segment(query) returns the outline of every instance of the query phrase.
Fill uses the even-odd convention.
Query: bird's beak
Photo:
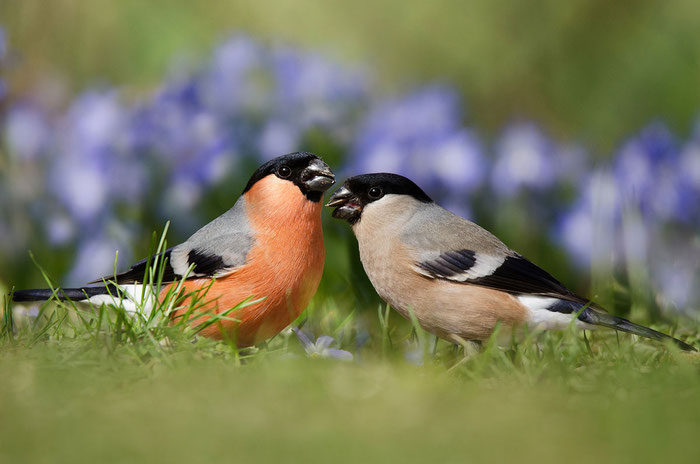
[[[335,178],[333,173],[328,165],[320,159],[314,159],[303,171],[301,177],[302,182],[308,190],[312,191],[325,192],[335,183]]]
[[[353,194],[344,184],[332,194],[326,206],[336,208],[331,215],[335,218],[345,219],[354,224],[359,218],[362,211],[361,203],[355,194]]]
[[[331,207],[340,206],[346,203],[349,199],[353,197],[352,193],[347,187],[343,185],[332,194],[328,202],[325,206]]]

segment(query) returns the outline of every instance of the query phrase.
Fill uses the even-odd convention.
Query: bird
[[[368,277],[380,297],[406,318],[415,318],[423,329],[437,336],[454,342],[467,341],[479,343],[489,338],[498,325],[512,329],[527,326],[536,330],[561,329],[573,324],[581,330],[602,326],[663,342],[671,341],[683,350],[697,351],[693,346],[662,333],[610,314],[593,301],[573,293],[546,271],[507,246],[493,234],[473,222],[451,213],[434,202],[421,188],[408,178],[393,173],[372,173],[350,177],[331,196],[326,206],[334,208],[332,217],[348,221],[358,242],[360,259]]]
[[[177,287],[186,296],[172,314],[173,318],[183,317],[195,302],[198,316],[187,322],[194,327],[207,321],[214,314],[227,314],[217,322],[208,325],[198,333],[216,339],[231,338],[240,348],[258,344],[276,335],[299,316],[314,295],[322,277],[325,255],[321,219],[323,194],[335,183],[335,177],[329,166],[319,156],[306,152],[296,152],[277,157],[263,164],[253,173],[233,207],[197,231],[184,242],[139,262],[124,272],[99,279],[79,288],[65,288],[55,293],[48,288],[14,291],[13,300],[19,302],[48,300],[56,293],[57,299],[87,302],[98,305],[119,302],[132,311],[138,303],[150,310],[156,301],[142,301],[143,295],[151,295],[151,300],[163,300],[169,291]],[[156,272],[162,274],[161,290],[143,289],[150,266],[156,261],[161,262]],[[225,313],[246,300],[248,305]]]

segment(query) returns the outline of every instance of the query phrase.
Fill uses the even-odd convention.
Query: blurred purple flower
[[[242,36],[236,36],[224,42],[216,48],[208,65],[197,87],[204,106],[225,117],[246,114],[250,116],[268,111],[272,103],[270,93],[270,80],[267,74],[268,51],[259,44],[250,38]]]
[[[45,226],[47,231],[47,236],[50,244],[55,245],[62,245],[70,241],[75,235],[77,229],[74,223],[65,215],[55,214],[46,218],[46,222]]]
[[[370,172],[393,172],[408,177],[432,194],[437,194],[437,199],[449,202],[463,212],[469,209],[465,198],[466,194],[475,190],[482,184],[487,167],[481,143],[475,132],[461,126],[459,98],[454,91],[445,87],[434,86],[424,88],[404,98],[383,103],[371,112],[358,135],[349,160],[349,170],[354,174]]]
[[[683,195],[682,204],[682,208],[686,210],[684,214],[694,220],[696,224],[700,224],[700,122],[695,134],[692,139],[685,144],[679,156],[676,175],[677,181],[681,183],[680,189]]]
[[[621,222],[621,213],[620,198],[614,176],[605,170],[599,170],[591,174],[583,183],[583,187],[578,199],[571,209],[563,214],[555,226],[555,239],[564,246],[578,264],[585,266],[589,265],[592,260],[606,259],[611,250],[615,249],[616,238]]]
[[[317,54],[305,52],[287,46],[274,49],[272,53],[272,69],[277,87],[277,112],[291,122],[296,122],[302,130],[315,126],[334,128],[344,123],[349,111],[365,98],[367,91],[367,76],[357,69],[347,69]]]
[[[697,196],[688,183],[683,181],[683,176],[679,174],[679,165],[681,161],[677,141],[664,124],[657,122],[646,127],[637,135],[625,142],[615,159],[614,173],[625,204],[631,207],[640,209],[644,215],[658,219],[667,220],[672,219],[687,220],[689,211],[697,200]]]
[[[652,247],[652,254],[649,259],[650,264],[651,278],[657,293],[659,301],[662,305],[684,311],[697,306],[700,302],[700,238],[696,237],[692,240],[669,240],[667,236],[663,243],[658,244],[662,246]]]
[[[492,173],[491,183],[494,191],[500,195],[509,196],[515,195],[523,188],[538,190],[546,189],[552,186],[556,180],[557,173],[555,156],[555,145],[533,123],[521,123],[514,124],[505,129],[496,146],[496,159]]]
[[[83,222],[93,221],[110,200],[110,194],[117,195],[129,190],[130,185],[124,185],[128,178],[118,178],[112,167],[121,160],[116,156],[124,129],[127,116],[115,92],[88,92],[80,97],[71,107],[59,127],[60,138],[50,171],[50,189],[62,202],[75,218]]]
[[[690,185],[698,192],[700,192],[700,139],[693,139],[685,145],[681,153],[679,163],[679,176]]]
[[[3,64],[7,55],[7,42],[4,28],[0,26],[0,70],[2,70]],[[4,79],[0,75],[0,102],[4,99],[7,93],[7,86]]]
[[[559,148],[554,156],[554,160],[556,174],[555,175],[559,182],[567,182],[574,186],[580,186],[590,172],[590,166],[589,164],[590,156],[585,147],[579,144],[564,145]]]
[[[575,206],[565,213],[556,226],[555,233],[555,238],[560,242],[573,258],[576,263],[583,267],[589,266],[593,247],[593,242],[592,233],[594,225],[592,216],[591,206],[580,200]]]
[[[277,118],[275,118],[267,121],[261,133],[258,144],[258,149],[263,160],[268,160],[277,156],[283,153],[289,153],[295,151],[298,147],[301,135],[299,129],[295,126]]]
[[[458,95],[453,89],[435,85],[422,88],[405,97],[382,103],[371,112],[363,129],[358,136],[358,143],[361,149],[365,143],[374,144],[376,139],[389,138],[404,142],[427,139],[440,138],[449,135],[459,128],[460,124],[461,112]]]
[[[120,262],[125,263],[123,252],[127,249],[125,245],[107,237],[98,235],[88,239],[80,244],[72,269],[68,274],[65,281],[71,284],[80,284],[91,281],[100,276],[106,276],[114,273],[114,265],[117,251],[119,250]]]
[[[0,63],[5,59],[8,51],[7,40],[6,34],[4,28],[0,26]]]
[[[10,156],[20,160],[34,160],[39,157],[43,153],[50,138],[50,128],[43,112],[30,103],[19,103],[10,107],[5,116],[5,121],[4,134]]]
[[[534,124],[523,122],[506,127],[494,146],[495,156],[492,168],[478,133],[463,124],[460,97],[452,86],[430,85],[404,96],[370,105],[370,77],[361,69],[345,67],[320,55],[289,47],[268,47],[248,37],[236,36],[220,44],[202,67],[182,66],[172,71],[151,98],[136,105],[127,104],[114,89],[92,90],[77,97],[64,114],[55,117],[65,97],[39,98],[35,91],[31,102],[7,102],[2,119],[3,148],[8,152],[11,169],[0,173],[0,208],[23,209],[42,221],[36,229],[43,240],[55,245],[75,244],[79,252],[68,279],[81,282],[112,271],[114,250],[126,248],[134,231],[113,221],[114,213],[140,208],[145,219],[158,207],[158,216],[142,228],[162,227],[162,217],[187,222],[187,231],[201,224],[195,212],[211,186],[231,177],[245,157],[266,159],[297,149],[320,134],[328,138],[331,146],[347,153],[345,173],[388,171],[402,174],[414,180],[446,208],[462,216],[471,217],[471,199],[486,179],[505,204],[522,191],[550,192],[564,184],[574,196],[569,209],[558,216],[552,233],[578,264],[631,261],[646,266],[665,303],[681,307],[699,302],[697,239],[689,238],[688,223],[700,220],[700,122],[693,137],[682,146],[661,122],[649,125],[622,144],[609,167],[591,172],[588,152],[580,145],[558,145]],[[352,354],[331,347],[333,339],[323,335],[313,343],[305,333],[295,331],[309,355],[351,358]],[[0,227],[14,247],[24,249],[28,222],[6,221]],[[538,222],[551,220],[566,195],[537,203]],[[0,64],[8,52],[4,31],[0,26]],[[37,202],[38,195],[49,193],[51,201]],[[477,211],[494,214],[489,204]]]
[[[130,137],[137,153],[148,155],[155,162],[162,176],[168,177],[164,206],[166,210],[191,209],[197,204],[205,188],[220,181],[232,171],[238,160],[238,146],[225,119],[219,114],[204,107],[199,97],[197,88],[199,84],[194,78],[180,76],[161,89],[151,103],[138,109],[130,127]]]
[[[305,350],[308,357],[313,357],[332,358],[344,361],[353,361],[353,354],[347,351],[335,348],[330,348],[331,344],[335,343],[335,339],[329,336],[323,335],[318,337],[316,341],[312,342],[309,336],[298,328],[294,328],[293,330]]]

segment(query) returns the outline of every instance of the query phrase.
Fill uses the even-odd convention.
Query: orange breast
[[[255,236],[254,244],[247,258],[247,262],[230,275],[217,279],[200,302],[199,313],[207,312],[220,313],[228,310],[249,297],[265,299],[250,306],[229,312],[226,316],[238,321],[223,320],[211,325],[202,331],[203,335],[215,338],[233,337],[239,347],[249,346],[263,341],[277,334],[299,316],[306,307],[316,291],[322,275],[324,260],[324,246],[320,216],[322,202],[313,203],[305,198],[296,185],[269,175],[255,184],[246,194],[246,211]],[[198,279],[185,282],[185,292],[189,293],[211,284],[210,279]],[[175,317],[182,317],[192,299],[186,298],[175,313]],[[209,316],[191,318],[190,325],[197,325],[207,320]]]

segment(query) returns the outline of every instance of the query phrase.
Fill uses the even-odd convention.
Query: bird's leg
[[[463,348],[464,352],[464,357],[458,361],[451,367],[448,370],[448,372],[452,371],[456,369],[461,365],[466,363],[473,358],[478,354],[481,348],[481,342],[473,340],[467,340],[455,334],[450,334],[448,337],[449,340],[453,342],[456,349]]]
[[[432,354],[433,358],[436,358],[437,354],[438,345],[439,339],[439,337],[435,336],[434,337]]]
[[[468,359],[473,357],[480,352],[481,348],[481,342],[477,340],[467,340],[455,334],[451,334],[447,337],[458,346],[462,347],[464,351],[464,357]]]

